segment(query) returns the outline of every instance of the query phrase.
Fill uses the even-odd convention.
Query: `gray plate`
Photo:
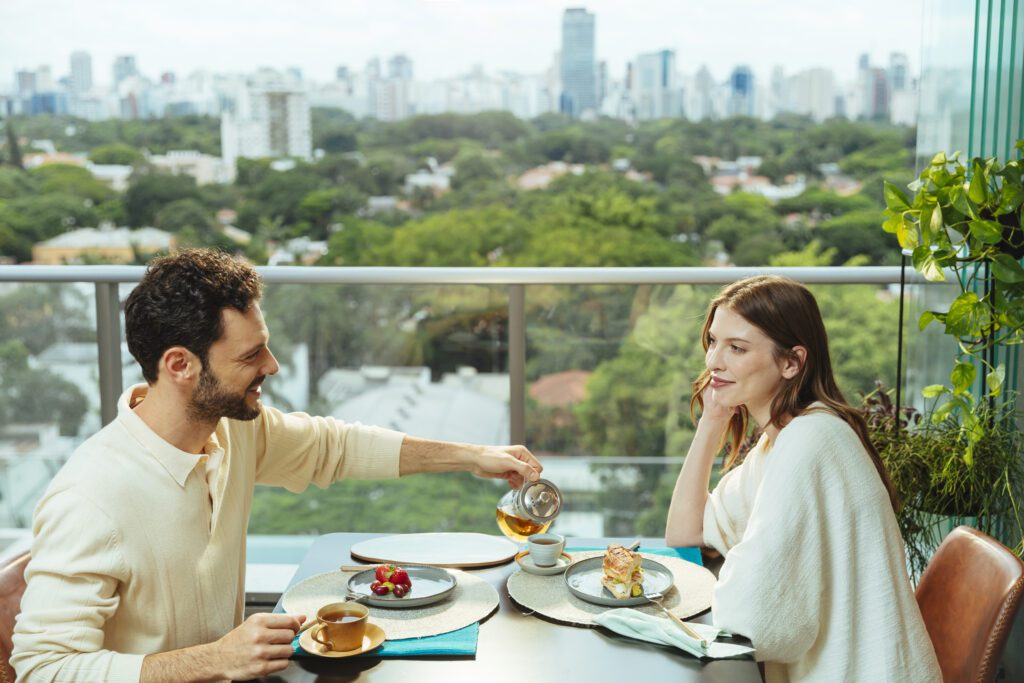
[[[348,589],[353,593],[369,596],[360,601],[374,607],[395,608],[407,608],[424,606],[443,600],[454,591],[456,584],[455,577],[442,568],[425,566],[404,566],[411,580],[411,589],[404,597],[399,598],[390,593],[384,596],[378,596],[372,593],[370,586],[375,580],[375,568],[356,573],[348,581]]]
[[[649,602],[643,596],[617,600],[601,583],[603,572],[603,555],[574,562],[566,571],[564,577],[565,583],[572,594],[584,601],[604,606],[617,607],[640,605]],[[643,588],[645,593],[667,593],[674,583],[673,573],[662,564],[644,557],[641,563],[644,573]]]

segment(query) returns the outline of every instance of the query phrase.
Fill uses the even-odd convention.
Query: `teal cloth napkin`
[[[721,629],[706,624],[687,622],[707,643],[706,647],[702,646],[701,642],[689,636],[674,622],[667,617],[647,614],[634,609],[624,608],[616,608],[594,616],[594,622],[617,633],[633,638],[664,645],[674,646],[696,657],[714,659],[744,656],[754,652],[753,648],[736,644],[713,642],[722,633]]]
[[[640,552],[671,557],[676,557],[695,564],[699,566],[703,566],[699,548],[693,547],[669,548],[664,547],[652,548],[647,548],[642,546],[638,549]],[[602,551],[606,549],[605,547],[574,547],[572,548],[567,548],[567,552],[580,551]]]
[[[393,640],[386,640],[378,649],[357,656],[366,657],[441,656],[475,655],[479,631],[479,623],[474,623],[461,629],[434,636]],[[294,657],[315,657],[299,647],[299,638],[297,635],[292,643]]]

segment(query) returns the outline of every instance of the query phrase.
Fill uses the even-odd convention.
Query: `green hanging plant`
[[[995,347],[1024,343],[1024,269],[1019,261],[1024,255],[1024,230],[1021,219],[1024,202],[1024,163],[1019,158],[1002,164],[995,158],[974,158],[967,167],[959,161],[959,152],[950,157],[941,152],[936,154],[919,178],[908,186],[914,193],[910,199],[898,186],[885,182],[886,219],[882,229],[896,235],[901,247],[910,252],[913,267],[930,281],[944,281],[950,272],[961,286],[961,292],[945,311],[925,311],[918,320],[921,331],[931,324],[944,325],[944,332],[956,339],[959,351],[947,384],[934,384],[922,390],[926,398],[945,399],[932,410],[931,419],[936,425],[955,415],[963,442],[962,457],[967,465],[972,465],[977,447],[987,430],[984,421],[993,419],[992,406],[997,398],[1012,403],[1004,394],[1006,367],[993,361]],[[972,391],[980,370],[985,378],[978,399]],[[989,405],[983,416],[978,409],[979,400]],[[1024,154],[1024,139],[1014,146]]]

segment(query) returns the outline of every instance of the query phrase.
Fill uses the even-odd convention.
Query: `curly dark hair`
[[[157,381],[160,358],[167,349],[174,346],[183,346],[196,355],[205,367],[209,348],[222,334],[221,312],[229,306],[243,313],[261,298],[262,278],[248,262],[219,251],[207,249],[189,249],[155,259],[149,263],[146,274],[127,299],[125,306],[126,336],[129,351],[141,366],[143,375],[149,385]]]

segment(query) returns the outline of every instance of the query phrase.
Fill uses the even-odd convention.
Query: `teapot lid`
[[[558,488],[550,481],[542,479],[531,482],[526,482],[518,492],[518,507],[528,514],[535,522],[547,522],[552,520],[559,514],[561,506],[561,494]]]

